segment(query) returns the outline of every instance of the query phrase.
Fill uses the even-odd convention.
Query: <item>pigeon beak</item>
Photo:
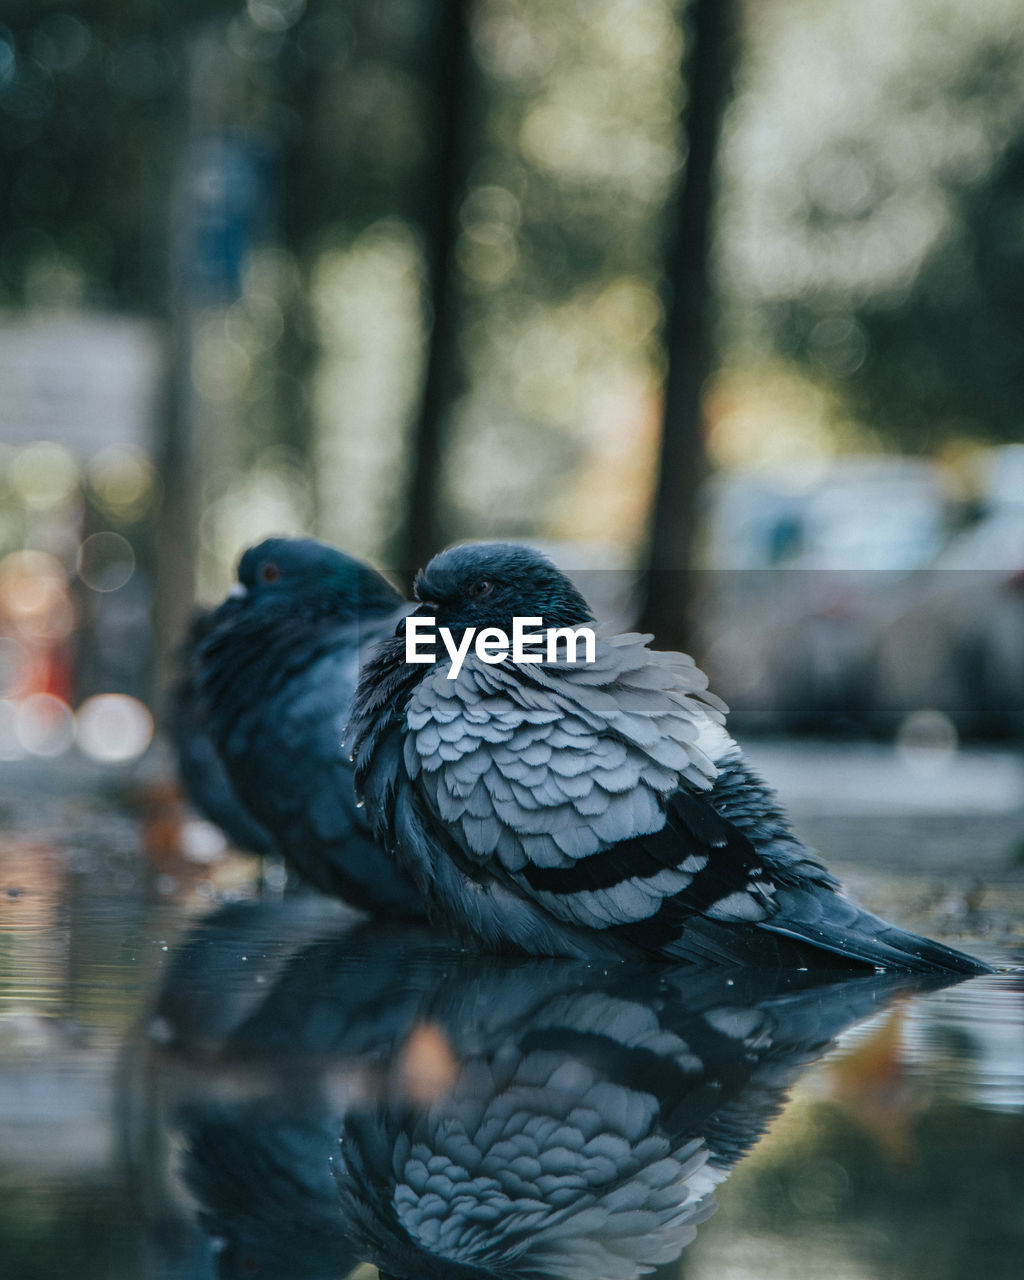
[[[242,599],[246,597],[248,593],[247,587],[240,582],[236,582],[231,588],[228,593],[228,598],[233,599]]]

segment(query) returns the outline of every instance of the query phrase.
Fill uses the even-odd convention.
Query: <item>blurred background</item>
[[[313,532],[405,578],[445,542],[466,537],[530,538],[582,572],[601,611],[651,627],[661,645],[695,650],[743,730],[891,735],[942,746],[963,737],[1018,737],[1024,725],[1024,465],[1024,0],[756,0],[12,0],[2,0],[0,33],[0,756],[57,756],[71,747],[111,761],[143,752],[191,602],[223,595],[241,549],[269,533]]]
[[[0,1066],[0,1273],[24,1278],[209,1280],[213,1265],[138,1171],[160,1167],[159,1133],[129,1153],[135,1094],[158,1098],[161,1077],[139,1081],[125,1052],[188,918],[257,893],[254,868],[183,808],[153,737],[191,604],[223,596],[242,548],[272,533],[316,533],[402,579],[454,538],[508,537],[535,541],[576,574],[599,612],[696,654],[798,826],[861,901],[908,926],[1019,959],[1024,938],[1024,166],[1024,0],[0,0]],[[1019,976],[988,998],[927,1006],[851,1068],[816,1074],[778,1135],[742,1172],[678,1276],[999,1278],[1019,1275],[1024,1043]]]

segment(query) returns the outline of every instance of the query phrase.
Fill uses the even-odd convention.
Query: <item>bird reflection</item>
[[[188,943],[189,964],[172,964],[158,1001],[150,1056],[157,1060],[168,1122],[183,1153],[180,1169],[222,1276],[342,1277],[367,1260],[388,1280],[493,1280],[516,1277],[557,1280],[625,1280],[677,1259],[714,1207],[714,1189],[761,1136],[799,1074],[846,1028],[926,983],[908,976],[880,975],[840,980],[826,972],[763,973],[481,957],[425,934],[336,921],[301,945],[283,903],[280,934],[291,938],[289,953],[275,958],[263,1000],[234,1002],[237,1019],[223,1018],[212,1041],[208,1011],[202,1037],[189,1028],[189,985],[222,984],[228,1006],[245,966],[266,958],[241,949],[237,907],[226,931],[216,918]],[[265,905],[253,917],[264,938],[268,923]]]

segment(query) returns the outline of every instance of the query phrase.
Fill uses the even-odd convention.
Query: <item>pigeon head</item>
[[[218,750],[238,714],[261,705],[327,652],[350,652],[354,663],[360,642],[379,637],[380,627],[405,606],[400,595],[387,581],[368,566],[314,539],[271,538],[245,551],[238,566],[238,583],[225,600],[213,611],[191,657],[200,702]]]
[[[578,626],[593,620],[589,606],[574,585],[538,550],[515,544],[497,543],[457,546],[438,554],[417,577],[414,591],[423,611],[436,612],[437,622],[457,635],[469,627],[498,627],[510,632],[513,617],[540,617],[546,627]]]
[[[298,603],[321,602],[324,607],[337,612],[382,611],[397,608],[401,601],[400,596],[382,577],[368,566],[328,545],[313,539],[270,538],[246,550],[238,564],[237,583],[229,598],[236,608],[243,601],[245,606],[289,609]]]

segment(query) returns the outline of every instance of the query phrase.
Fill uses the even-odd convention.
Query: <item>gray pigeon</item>
[[[422,916],[422,899],[402,870],[375,843],[354,796],[351,764],[342,744],[362,655],[377,641],[392,634],[408,606],[384,578],[363,563],[313,539],[272,538],[246,551],[238,567],[238,584],[224,603],[206,618],[187,658],[188,686],[195,706],[192,721],[212,744],[235,801],[271,838],[290,866],[312,885],[353,905],[392,917]]]
[[[428,1102],[403,1100],[401,1059],[395,1087],[377,1107],[347,1110],[334,1163],[343,1215],[356,1252],[377,1265],[384,1280],[633,1280],[677,1259],[715,1208],[715,1190],[760,1138],[804,1068],[825,1052],[834,1036],[922,980],[902,975],[830,976],[749,970],[732,980],[724,969],[663,968],[661,982],[649,967],[532,960],[517,966],[505,960],[492,970],[447,983],[426,1014],[454,1050],[451,1081]]]
[[[221,1277],[338,1278],[365,1259],[396,1280],[631,1280],[677,1258],[714,1207],[714,1192],[778,1114],[793,1083],[840,1032],[901,996],[943,985],[942,979],[870,974],[855,978],[820,973],[494,957],[466,954],[436,934],[332,917],[292,903],[236,906],[200,923],[171,960],[152,1024],[161,1034],[144,1058],[147,1091],[138,1108],[147,1151],[174,1150]],[[204,1006],[217,990],[230,1008],[226,1019]]]
[[[814,855],[795,838],[771,790],[755,776],[723,726],[725,709],[689,656],[649,649],[649,636],[598,633],[593,661],[572,662],[563,650],[538,665],[506,660],[488,663],[471,651],[454,680],[445,648],[433,663],[408,663],[403,635],[384,642],[362,671],[350,728],[357,787],[378,837],[422,891],[437,919],[493,949],[555,955],[654,954],[670,959],[748,964],[896,969],[969,975],[988,972],[987,966],[950,948],[897,928],[852,904]],[[510,543],[454,547],[434,558],[417,580],[420,609],[458,641],[470,627],[513,631],[513,617],[540,618],[545,628],[594,627],[590,609],[575,587],[544,555]]]

